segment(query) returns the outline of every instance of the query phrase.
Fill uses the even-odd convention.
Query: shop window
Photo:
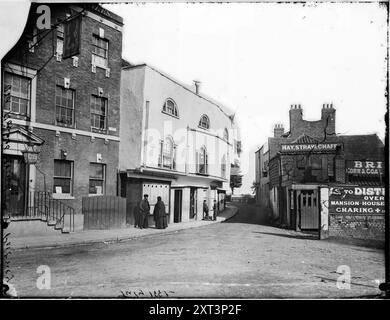
[[[4,72],[4,110],[16,115],[28,118],[30,114],[31,94],[31,79],[15,74]]]
[[[56,124],[66,126],[73,126],[74,120],[74,103],[75,91],[71,89],[67,89],[60,86],[56,86],[56,95],[55,99],[56,107]]]
[[[91,111],[91,125],[92,131],[97,132],[105,132],[106,130],[106,126],[107,106],[107,101],[109,101],[105,98],[92,95],[91,98],[90,113]]]
[[[99,67],[104,68],[104,69],[108,67],[108,50],[109,44],[108,40],[104,39],[97,35],[93,35],[93,39],[92,46],[93,44],[92,60],[92,64]]]
[[[101,195],[105,194],[105,184],[106,168],[105,164],[95,163],[90,163],[89,172],[89,194],[92,195]]]
[[[58,194],[62,194],[73,195],[73,161],[61,160],[54,160],[54,174],[53,193]]]

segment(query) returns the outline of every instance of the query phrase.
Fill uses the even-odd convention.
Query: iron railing
[[[61,232],[65,233],[74,231],[74,208],[73,208],[57,199],[55,199],[51,193],[46,191],[30,191],[24,202],[23,199],[18,199],[9,195],[7,200],[8,205],[5,209],[6,214],[13,220],[33,220],[35,219],[45,221],[49,226],[53,226],[57,230],[61,230]]]

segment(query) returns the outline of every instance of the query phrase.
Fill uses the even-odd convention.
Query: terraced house
[[[32,220],[41,216],[42,212],[49,213],[49,218],[54,226],[65,231],[83,229],[82,198],[97,195],[116,195],[119,146],[121,57],[123,19],[98,5],[54,4],[49,6],[50,26],[43,29],[37,28],[37,5],[32,5],[27,24],[19,41],[2,61],[3,115],[3,199],[5,215],[18,222],[12,224],[14,234],[34,229]],[[33,159],[38,152],[38,162]]]
[[[229,185],[231,164],[239,160],[240,139],[237,125],[230,110],[200,93],[200,83],[195,81],[195,87],[188,87],[162,72],[148,65],[128,65],[122,69],[121,96],[121,138],[119,162],[120,174],[120,195],[127,198],[128,223],[133,223],[134,212],[143,194],[148,194],[152,212],[158,196],[162,197],[168,208],[170,224],[195,219],[202,219],[202,205],[205,199],[211,210],[215,199],[221,211],[224,207],[225,196],[230,190]]]

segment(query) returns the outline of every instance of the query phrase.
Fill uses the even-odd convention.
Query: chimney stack
[[[274,131],[274,138],[280,138],[284,133],[284,128],[282,124],[275,124]]]
[[[293,135],[296,130],[300,130],[299,129],[301,125],[301,122],[303,118],[301,105],[299,104],[292,104],[289,111],[289,118],[290,124],[289,122],[290,130],[290,131]]]
[[[196,80],[192,81],[194,82],[195,88],[195,92],[198,96],[200,90],[200,86],[201,82]]]
[[[335,121],[335,111],[336,111],[333,106],[333,103],[324,103],[322,107],[321,114],[321,120],[324,121],[324,127],[326,124],[326,120],[327,122],[327,130],[326,130],[328,134],[334,134],[336,133],[335,126],[336,126]]]

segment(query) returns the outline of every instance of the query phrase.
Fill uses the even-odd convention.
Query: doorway
[[[178,223],[181,222],[182,218],[182,190],[175,190],[174,197],[174,223]]]
[[[319,226],[319,207],[318,194],[318,190],[297,190],[296,197],[297,210],[299,215],[299,221],[300,229],[305,230],[318,230]]]
[[[28,172],[26,164],[21,156],[5,155],[4,154],[2,166],[3,174],[3,189],[4,209],[5,215],[13,217],[20,217],[25,215],[26,208],[27,194],[28,187],[26,182],[28,181],[26,177]]]
[[[197,189],[192,187],[190,189],[190,219],[194,219],[197,213],[196,207],[197,201]]]

